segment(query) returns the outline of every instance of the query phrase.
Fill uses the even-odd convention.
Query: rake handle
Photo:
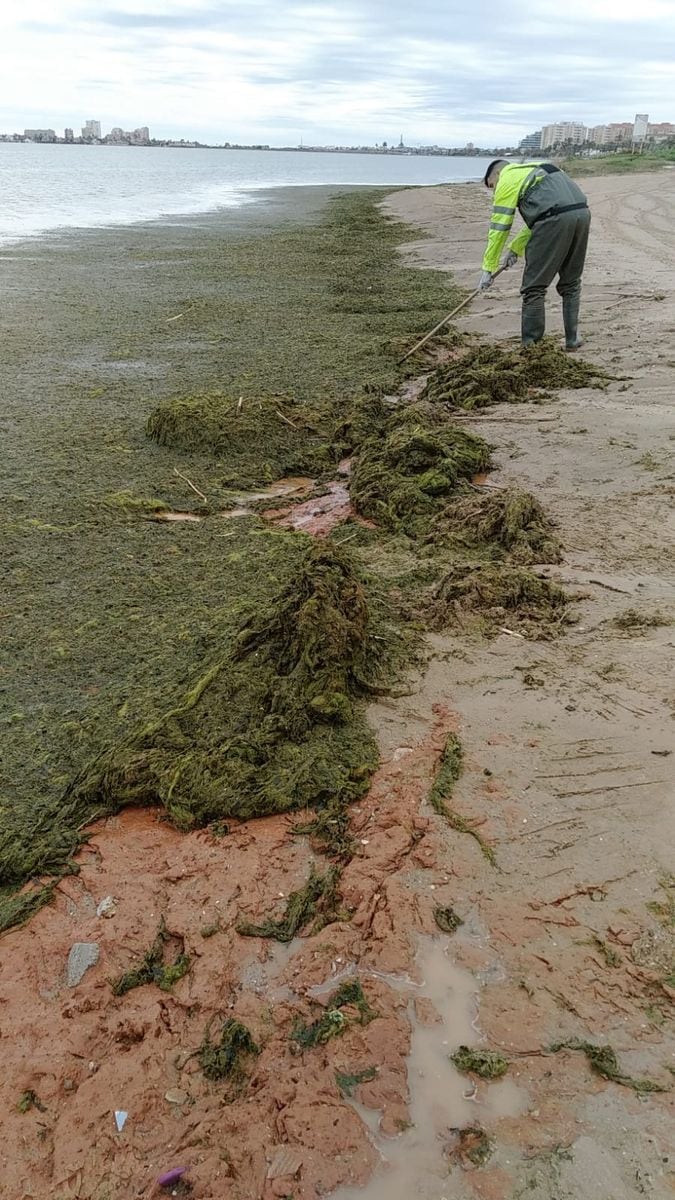
[[[419,349],[425,345],[431,338],[475,298],[482,290],[478,288],[467,297],[451,312],[446,316],[399,360],[397,365],[400,365]],[[493,275],[493,280],[505,270],[507,266],[501,266]]]

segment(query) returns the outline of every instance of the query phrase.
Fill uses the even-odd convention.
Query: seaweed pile
[[[379,757],[361,702],[385,671],[389,661],[387,628],[373,619],[363,582],[346,553],[324,543],[310,546],[293,580],[269,607],[245,622],[226,653],[205,665],[200,678],[160,717],[107,749],[79,773],[59,801],[44,809],[38,822],[3,829],[0,848],[4,885],[18,884],[35,875],[67,869],[68,859],[83,839],[81,828],[97,816],[114,813],[129,805],[160,806],[175,825],[185,830],[227,817],[244,819],[309,807],[344,806],[364,794]]]
[[[430,542],[448,542],[455,548],[470,551],[492,559],[507,559],[515,564],[554,563],[561,561],[562,547],[555,533],[554,524],[534,496],[517,488],[506,488],[488,493],[474,493],[449,500],[434,522],[429,538]]]
[[[463,358],[440,367],[431,375],[422,394],[422,399],[435,403],[441,402],[454,408],[470,410],[500,403],[518,403],[534,398],[540,389],[563,388],[605,387],[610,378],[604,371],[577,357],[566,354],[549,338],[533,346],[507,351],[496,345],[481,345],[469,351]]]
[[[349,426],[342,432],[347,444],[356,454],[350,488],[350,496],[357,512],[389,530],[396,530],[414,536],[427,531],[436,515],[444,508],[448,498],[463,482],[489,466],[490,452],[487,443],[480,438],[452,424],[441,410],[422,402],[393,407],[375,395],[367,395],[356,407]]]
[[[335,467],[337,460],[331,444],[332,429],[329,406],[308,405],[286,396],[233,397],[216,392],[200,395],[171,398],[159,404],[146,421],[146,434],[158,443],[188,453],[210,454],[224,460],[223,472],[227,483],[244,487],[266,484],[284,476],[305,473],[316,475]]]
[[[515,630],[539,639],[549,637],[570,619],[568,609],[570,597],[560,586],[524,567],[503,563],[470,562],[453,565],[435,588],[428,605],[428,615],[433,628],[440,629],[456,627],[473,628],[488,636],[494,635],[508,621]]]

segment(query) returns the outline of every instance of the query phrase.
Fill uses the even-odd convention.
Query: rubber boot
[[[581,339],[578,334],[578,322],[580,303],[580,296],[578,292],[563,298],[563,320],[564,324],[566,349],[569,351],[573,351],[579,348],[582,343]]]
[[[543,338],[545,330],[545,295],[524,296],[522,309],[521,336],[523,346],[534,345]]]

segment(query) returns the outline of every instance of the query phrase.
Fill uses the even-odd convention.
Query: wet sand
[[[579,1051],[547,1052],[552,1042],[574,1037],[613,1043],[623,1070],[671,1086],[673,932],[650,905],[667,903],[675,818],[670,761],[673,746],[672,627],[619,631],[607,622],[629,608],[673,615],[675,596],[672,550],[675,232],[669,223],[675,180],[652,176],[593,180],[594,233],[583,314],[589,357],[621,376],[606,392],[565,392],[545,411],[481,413],[474,426],[495,445],[495,484],[512,481],[532,490],[559,521],[566,560],[545,572],[581,591],[580,622],[563,640],[545,644],[503,636],[489,643],[434,636],[432,660],[405,696],[383,699],[369,709],[384,758],[369,795],[353,812],[359,853],[345,871],[342,888],[353,918],[283,947],[230,936],[235,919],[264,913],[305,880],[312,854],[281,818],[245,824],[226,837],[176,834],[149,814],[130,813],[101,825],[81,858],[81,875],[61,882],[54,905],[2,940],[3,1108],[7,1127],[0,1186],[10,1198],[45,1194],[101,1200],[150,1195],[160,1171],[187,1164],[195,1200],[338,1196],[342,1200],[423,1197],[427,1200],[532,1200],[665,1199],[673,1195],[672,1091],[644,1097],[593,1074]],[[429,230],[433,238],[407,250],[420,265],[446,266],[470,287],[480,258],[488,201],[477,187],[398,192],[388,200],[390,211]],[[230,1104],[195,1069],[195,1038],[211,1015],[247,1020],[263,1045],[247,1093]],[[153,940],[160,911],[182,932],[195,966],[169,996],[146,987],[112,1001],[107,981]],[[312,1019],[341,979],[357,975],[378,1018],[323,1047],[292,1056],[287,1040],[294,1013]],[[452,803],[494,845],[500,871],[487,864],[473,839],[442,827],[424,800],[450,729],[460,730],[467,766]],[[509,277],[472,308],[464,326],[499,339],[517,333],[518,285]],[[461,1044],[491,1046],[511,1060],[506,1080],[487,1084],[459,1074],[447,1058]],[[98,941],[102,958],[75,989],[66,988],[63,968],[73,941]],[[205,366],[158,350],[146,383],[150,392]],[[471,1120],[485,1128],[491,1143],[490,1161],[479,1167],[458,1150],[457,1130]],[[453,906],[465,923],[452,938],[437,931],[432,912],[437,904]],[[41,368],[48,373],[65,328],[76,347],[77,312],[62,315]],[[378,1073],[345,1097],[334,1076],[371,1068]],[[67,269],[57,249],[45,249],[43,281]],[[33,1088],[47,1111],[16,1112],[18,1098]],[[109,894],[117,901],[113,918],[96,917],[96,905]],[[12,395],[24,403],[32,382],[14,380]],[[139,308],[155,294],[150,279],[141,284]],[[130,1113],[122,1134],[115,1131],[114,1110]],[[28,464],[18,454],[16,470],[28,488]]]

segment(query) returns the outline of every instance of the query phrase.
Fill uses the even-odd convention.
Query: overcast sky
[[[675,120],[675,0],[393,0],[305,0],[88,0],[9,0],[0,14],[0,132],[11,132],[28,126],[79,127],[86,118],[100,118],[104,127],[150,125],[152,135],[280,144],[393,142],[401,135],[409,143],[508,145],[548,121],[572,117],[593,124],[633,118],[635,111],[648,112],[653,120]]]

